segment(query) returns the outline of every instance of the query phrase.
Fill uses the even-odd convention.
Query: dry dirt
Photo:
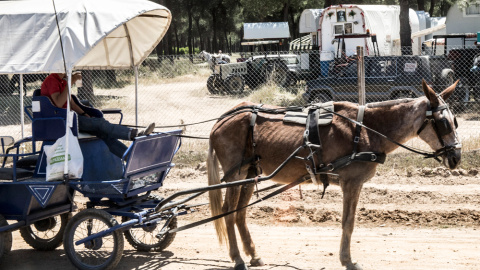
[[[364,186],[358,208],[356,225],[352,240],[352,257],[366,269],[478,269],[480,264],[480,177],[473,170],[445,177],[438,173],[427,177],[415,173],[409,177],[392,173],[388,175],[378,175]],[[311,185],[302,185],[302,199],[298,187],[252,207],[248,219],[257,249],[267,266],[250,268],[253,269],[342,269],[338,258],[341,232],[341,205],[342,195],[338,186],[329,187],[325,199],[320,199],[322,188]],[[126,243],[124,255],[117,269],[208,269],[212,270],[232,268],[226,247],[218,245],[212,223],[177,233],[176,239],[168,249],[159,253],[138,252]],[[12,251],[6,257],[0,268],[5,270],[22,269],[48,270],[73,268],[61,248],[51,252],[35,251],[22,240],[19,233],[15,231]],[[197,169],[177,168],[172,171],[160,193],[164,196],[182,190],[205,186],[207,181],[203,165],[199,165]],[[180,226],[209,216],[208,207],[202,206],[196,213],[179,217]],[[76,197],[79,208],[83,207],[82,198]],[[194,202],[207,202],[206,195]],[[259,185],[260,189],[272,183],[268,182]]]

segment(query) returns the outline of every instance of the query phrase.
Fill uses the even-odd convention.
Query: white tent
[[[288,22],[267,22],[265,23],[244,23],[244,40],[261,39],[282,39],[286,38],[286,39],[290,38],[290,34],[289,29]]]
[[[70,96],[71,78],[73,69],[101,69],[134,68],[137,82],[138,78],[138,65],[150,54],[166,33],[171,21],[171,13],[167,8],[152,2],[143,0],[27,0],[25,1],[8,1],[0,2],[0,74],[57,73],[66,73],[68,77],[68,91]],[[19,107],[23,108],[23,90],[22,77],[20,77],[20,91],[21,103]],[[65,156],[68,156],[68,135],[67,137]],[[67,111],[70,111],[70,99],[67,99]],[[65,162],[65,175],[68,171],[68,162]],[[67,113],[67,123],[70,123],[71,116]],[[21,109],[21,119],[23,128],[23,110]]]
[[[0,74],[51,73],[65,73],[74,69],[98,69],[129,68],[139,65],[151,52],[162,38],[167,30],[171,20],[171,15],[169,10],[162,6],[149,1],[139,0],[28,0],[26,1],[8,1],[0,2]],[[62,55],[63,44],[64,58]]]

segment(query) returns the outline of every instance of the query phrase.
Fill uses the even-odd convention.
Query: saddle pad
[[[333,101],[328,101],[330,102],[313,104],[312,106],[315,106],[319,107],[319,118],[318,122],[319,126],[323,126],[331,124],[331,123],[333,119],[333,114],[329,111],[334,111],[334,105]],[[286,123],[293,123],[297,124],[306,125],[306,122],[308,114],[307,112],[287,112],[284,117],[283,121]],[[308,111],[310,107],[309,106],[306,110]]]

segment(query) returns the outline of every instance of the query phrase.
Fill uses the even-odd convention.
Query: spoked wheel
[[[122,233],[118,230],[112,232],[112,233],[102,237],[93,239],[85,243],[77,245],[75,243],[89,236],[108,229],[118,224],[114,217],[105,211],[96,209],[86,209],[75,215],[68,224],[65,232],[64,247],[67,256],[76,268],[84,270],[114,269],[119,262],[122,256],[124,247],[124,241]]]
[[[170,233],[164,234],[161,238],[157,238],[157,236],[161,231],[165,223],[156,223],[158,224],[146,225],[144,227],[136,228],[132,228],[128,230],[124,231],[125,238],[136,250],[141,251],[155,251],[160,252],[167,248],[173,241],[177,233]],[[167,227],[171,230],[177,228],[177,218],[173,217]],[[128,220],[128,217],[123,217],[122,220],[124,222]]]
[[[11,251],[12,245],[12,233],[8,231],[4,232],[1,232],[0,235],[0,263],[4,257]],[[5,218],[1,215],[0,216],[0,227],[7,226],[8,224]]]
[[[62,244],[63,240],[64,232],[67,225],[68,221],[71,217],[71,213],[64,213],[66,214],[59,215],[34,222],[33,224],[20,228],[20,233],[25,242],[35,249],[42,251],[49,251],[54,250]]]

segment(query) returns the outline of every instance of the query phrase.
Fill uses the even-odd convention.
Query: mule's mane
[[[407,103],[408,103],[414,100],[413,98],[407,98],[403,99],[395,100],[391,100],[380,102],[368,103],[367,106],[369,108],[373,108],[388,107],[400,104]]]

